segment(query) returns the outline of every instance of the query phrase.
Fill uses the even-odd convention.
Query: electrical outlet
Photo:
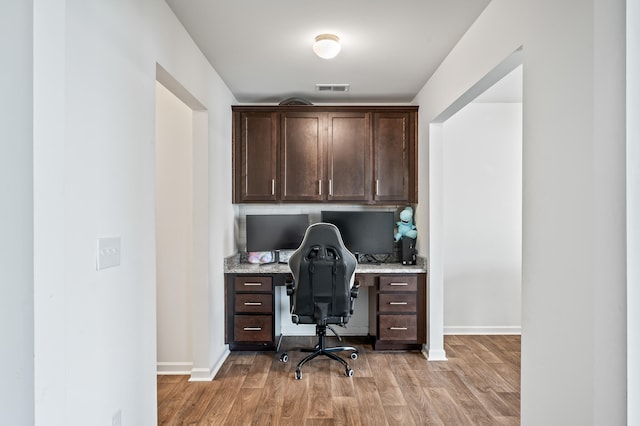
[[[96,268],[98,271],[106,268],[118,266],[120,265],[121,249],[121,244],[120,237],[108,237],[106,238],[98,238],[97,243]]]
[[[112,420],[112,426],[122,426],[121,415],[121,410],[119,410],[113,415]]]

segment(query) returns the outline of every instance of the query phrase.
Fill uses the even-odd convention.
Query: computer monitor
[[[392,254],[394,247],[394,213],[383,211],[321,211],[321,220],[336,225],[340,232],[345,245],[351,252],[365,255],[386,254]]]
[[[246,251],[251,252],[289,250],[297,249],[302,241],[309,223],[309,219],[307,214],[270,214],[266,215],[246,215]]]

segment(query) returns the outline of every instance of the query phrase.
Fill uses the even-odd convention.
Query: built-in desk
[[[366,263],[357,265],[355,279],[360,283],[361,291],[369,291],[369,334],[374,350],[419,350],[426,341],[426,268],[423,258],[418,258],[418,265],[403,265],[399,263],[372,264]],[[276,287],[285,285],[286,280],[291,277],[291,272],[287,264],[277,264],[261,265],[240,262],[240,255],[225,259],[225,342],[229,344],[230,350],[276,350],[277,340]]]

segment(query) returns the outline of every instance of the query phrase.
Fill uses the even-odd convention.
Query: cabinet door
[[[328,187],[327,200],[338,201],[369,201],[371,192],[370,187],[371,182],[370,151],[371,140],[370,135],[370,114],[365,112],[361,113],[348,113],[328,113],[327,161]]]
[[[409,145],[411,132],[410,119],[410,113],[398,112],[381,112],[373,114],[373,124],[374,190],[374,201],[395,201],[404,202],[409,201]]]
[[[276,201],[277,173],[277,114],[273,112],[242,112],[240,116],[239,129],[235,129],[240,135],[239,163],[239,170],[236,170],[237,191],[240,197],[240,202],[253,201]]]
[[[323,200],[326,188],[323,188],[324,172],[324,141],[326,137],[326,114],[311,112],[288,112],[282,114],[281,125],[281,195],[281,201],[318,201]]]

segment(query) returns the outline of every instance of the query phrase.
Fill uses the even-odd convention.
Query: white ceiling
[[[457,42],[491,0],[325,0],[321,1],[289,0],[165,0],[240,103],[279,102],[293,95],[317,103],[406,103],[411,101]],[[316,57],[311,47],[316,35],[329,32],[341,38],[342,51],[335,59],[327,60]],[[315,84],[346,84],[351,85],[347,93],[316,93]]]

